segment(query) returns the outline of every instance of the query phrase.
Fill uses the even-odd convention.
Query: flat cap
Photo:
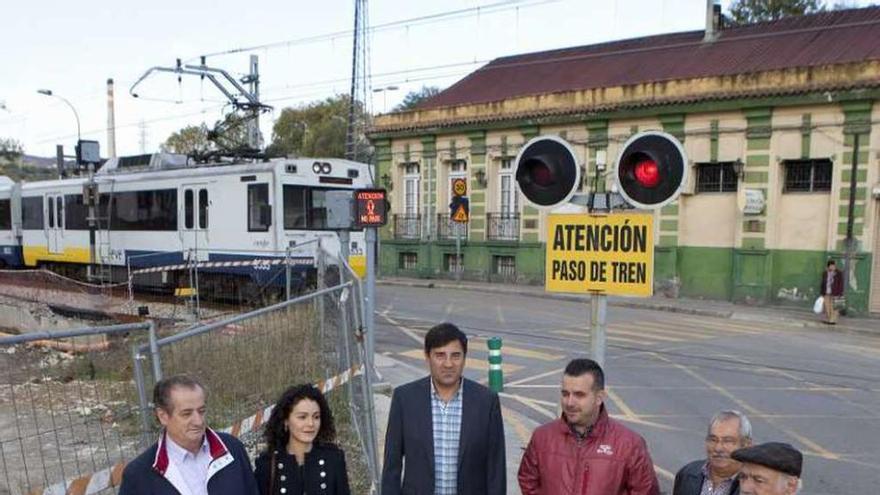
[[[739,449],[732,453],[731,457],[737,461],[761,465],[797,477],[801,477],[803,456],[801,452],[786,443],[774,442],[770,442]]]

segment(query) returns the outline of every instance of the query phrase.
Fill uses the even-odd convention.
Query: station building
[[[499,58],[489,63],[413,110],[379,116],[369,134],[377,150],[378,182],[390,190],[392,215],[381,236],[380,271],[383,275],[448,278],[460,270],[462,278],[503,283],[543,284],[546,213],[524,203],[516,188],[513,171],[517,151],[532,137],[551,133],[569,141],[582,163],[583,191],[610,189],[614,161],[623,143],[636,132],[661,129],[682,140],[689,159],[689,178],[679,199],[655,213],[655,291],[669,295],[774,304],[809,305],[815,299],[826,260],[833,257],[842,268],[849,249],[847,305],[855,313],[880,312],[880,11],[880,7],[834,11],[742,26],[727,26],[717,9],[708,11],[705,30],[675,33]],[[452,181],[466,177],[471,217],[466,225],[449,221]],[[461,236],[461,258],[456,256],[455,237]]]

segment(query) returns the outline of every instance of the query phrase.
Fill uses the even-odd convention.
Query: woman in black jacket
[[[268,448],[257,458],[255,474],[261,495],[321,495],[350,495],[344,452],[335,445],[335,429],[331,411],[322,393],[311,385],[297,385],[286,390],[276,404],[265,427],[264,436]]]

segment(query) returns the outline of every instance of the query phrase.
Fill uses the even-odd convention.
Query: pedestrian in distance
[[[430,376],[400,386],[393,391],[386,435],[381,494],[386,495],[412,494],[417,495],[502,495],[506,493],[506,475],[504,430],[499,399],[496,393],[462,375],[466,359],[468,341],[466,335],[452,323],[442,323],[430,329],[425,336],[424,351]]]
[[[740,495],[796,495],[803,488],[801,479],[803,458],[802,453],[787,443],[770,442],[737,450],[731,456],[742,464],[740,475]]]
[[[565,368],[562,379],[561,395],[562,417],[537,428],[533,433],[519,467],[518,478],[523,495],[659,495],[659,484],[646,443],[642,437],[609,417],[604,402],[606,397],[604,372],[597,362],[589,359],[573,359]]]
[[[738,475],[741,464],[730,456],[735,450],[752,445],[752,429],[750,421],[743,413],[735,410],[725,410],[714,415],[710,421],[705,439],[706,459],[696,460],[682,467],[675,476],[674,482],[673,495],[739,495]]]
[[[826,269],[822,276],[820,287],[820,293],[823,297],[823,305],[825,317],[824,323],[833,325],[836,324],[838,314],[834,306],[835,298],[843,297],[844,284],[842,272],[837,268],[834,259],[827,260]]]
[[[308,383],[288,388],[277,401],[265,426],[264,433],[266,448],[256,460],[255,472],[260,494],[303,495],[307,494],[350,495],[350,490],[344,453],[335,443],[336,432],[331,411],[322,392]]]
[[[176,375],[161,380],[155,385],[153,398],[156,415],[163,428],[158,441],[127,465],[123,473],[119,495],[256,495],[258,491],[248,456],[242,444],[235,437],[209,429],[205,421],[207,392],[205,388],[196,378],[186,375]]]

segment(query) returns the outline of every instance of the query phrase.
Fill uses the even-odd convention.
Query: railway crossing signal
[[[625,144],[618,158],[614,178],[620,193],[627,202],[636,208],[649,209],[657,209],[675,200],[678,196],[687,178],[687,158],[681,143],[675,138],[667,133],[656,131],[649,131],[634,135]]]

